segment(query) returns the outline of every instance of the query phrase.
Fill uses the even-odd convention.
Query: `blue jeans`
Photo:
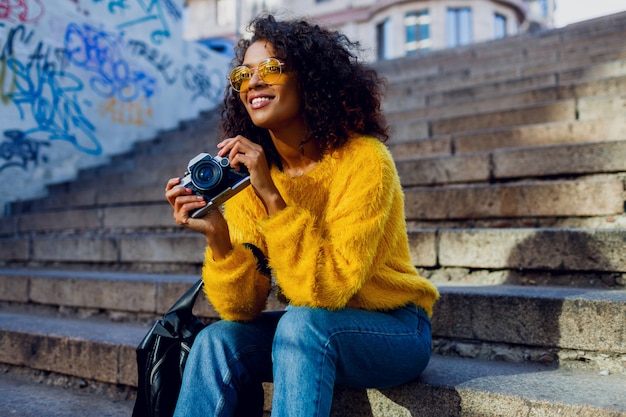
[[[186,365],[175,417],[241,416],[250,417],[262,416],[263,400],[262,382],[274,382],[271,417],[329,417],[335,384],[355,388],[381,388],[401,384],[417,377],[425,368],[431,356],[431,326],[429,318],[422,309],[410,305],[390,311],[378,312],[347,308],[338,311],[290,306],[286,311],[268,312],[255,321],[246,323],[220,321],[205,328],[196,338]]]

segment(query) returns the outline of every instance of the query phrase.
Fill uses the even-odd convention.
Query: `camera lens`
[[[206,159],[208,160],[202,160],[193,166],[191,173],[191,179],[196,188],[200,190],[209,190],[217,185],[221,181],[222,175],[222,169],[215,161]]]

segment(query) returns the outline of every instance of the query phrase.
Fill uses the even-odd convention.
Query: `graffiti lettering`
[[[76,97],[78,92],[83,91],[83,85],[79,78],[67,72],[44,68],[40,65],[28,66],[14,58],[9,58],[7,62],[8,66],[16,75],[16,91],[8,95],[18,109],[21,119],[25,118],[24,106],[29,110],[37,125],[23,134],[27,136],[39,133],[44,135],[50,140],[66,140],[79,150],[90,154],[99,155],[102,151],[102,147],[94,135],[95,127],[84,115]]]
[[[183,68],[183,84],[185,88],[193,92],[192,100],[194,101],[200,96],[212,101],[218,98],[224,85],[220,73],[217,69],[213,69],[209,73],[205,65],[199,64],[195,67],[188,64]]]
[[[44,13],[45,10],[41,0],[0,0],[0,19],[7,20],[14,23],[34,23],[38,21]]]
[[[177,21],[180,21],[182,18],[182,13],[172,1],[173,0],[161,0],[165,7],[169,15]]]
[[[125,125],[145,125],[145,117],[152,118],[152,108],[148,106],[145,110],[141,102],[123,102],[113,98],[111,98],[99,104],[98,109],[100,115],[104,116],[108,114],[113,122]]]
[[[66,56],[64,48],[54,48],[50,46],[44,47],[43,42],[39,42],[36,48],[29,56],[28,67],[35,65],[41,66],[44,70],[49,71],[65,70],[69,63]],[[52,56],[56,59],[51,60]]]
[[[26,65],[29,68],[34,65],[38,65],[47,70],[55,70],[58,64],[62,70],[69,64],[65,56],[65,51],[61,48],[54,48],[50,46],[44,46],[44,43],[40,40],[34,50],[28,57],[28,61]],[[15,57],[16,44],[21,43],[23,47],[27,46],[35,32],[31,30],[27,32],[22,24],[10,30],[6,41],[2,49],[0,56],[5,62],[10,57]]]
[[[120,10],[128,9],[129,8],[127,4],[126,5],[126,0],[108,0],[108,6],[109,12],[114,13],[115,13],[117,7]],[[94,3],[102,3],[105,1],[103,0],[94,0]]]
[[[157,48],[151,48],[144,42],[136,40],[129,40],[128,44],[131,49],[131,53],[144,57],[152,65],[161,73],[167,84],[173,84],[176,82],[178,75],[178,70],[175,71],[174,75],[168,75],[168,68],[172,66],[173,62],[166,53],[161,55]]]
[[[6,130],[3,135],[8,139],[0,144],[0,158],[8,162],[0,163],[0,172],[6,168],[13,166],[26,170],[29,162],[37,165],[40,158],[39,153],[41,146],[49,146],[49,143],[42,141],[38,141],[27,138],[25,134],[20,130]],[[41,158],[45,162],[45,158]]]
[[[124,22],[116,27],[121,30],[137,25],[142,25],[148,22],[158,22],[159,28],[151,31],[151,41],[155,44],[160,45],[165,38],[170,38],[171,34],[167,20],[164,11],[171,15],[176,20],[182,19],[182,14],[175,5],[169,0],[136,0],[137,4],[142,10],[145,15],[135,19]]]
[[[156,91],[156,79],[140,70],[131,69],[130,65],[120,54],[121,37],[115,34],[104,32],[86,24],[81,27],[76,24],[69,24],[65,34],[65,47],[68,58],[74,65],[97,74],[90,79],[90,86],[96,93],[105,98],[116,97],[121,100],[130,102],[136,100],[141,96],[149,99]]]
[[[12,56],[14,53],[15,45],[16,41],[18,41],[25,45],[28,45],[34,33],[35,32],[31,30],[27,32],[26,28],[22,25],[18,25],[17,27],[11,28],[8,34],[7,39],[4,46],[3,45],[1,56],[4,57]]]

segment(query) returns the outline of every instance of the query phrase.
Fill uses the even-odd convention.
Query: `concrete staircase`
[[[337,390],[332,417],[461,416],[626,416],[626,216],[624,212],[626,171],[626,17],[625,12],[555,30],[377,64],[390,83],[384,108],[394,128],[390,145],[405,187],[407,216],[413,260],[423,274],[438,284],[442,294],[433,318],[436,354],[422,377],[411,383],[387,390]],[[199,276],[204,240],[176,226],[162,194],[168,177],[181,175],[189,159],[199,152],[214,150],[217,113],[211,113],[138,146],[105,166],[82,172],[76,180],[51,187],[49,198],[12,204],[11,214],[0,221],[0,415],[105,416],[130,415],[136,381],[135,348],[153,321]],[[216,315],[205,300],[199,301],[195,312],[210,321]]]

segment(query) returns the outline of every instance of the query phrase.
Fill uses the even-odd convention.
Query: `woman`
[[[203,273],[206,295],[223,320],[207,327],[197,336],[187,363],[177,407],[176,416],[262,416],[263,399],[262,381],[274,381],[272,416],[330,416],[334,384],[352,387],[387,387],[409,381],[422,373],[431,355],[430,317],[438,292],[432,284],[417,273],[410,260],[401,187],[392,157],[382,142],[387,139],[387,129],[381,110],[381,82],[376,73],[359,62],[352,51],[358,46],[344,36],[303,21],[277,21],[271,15],[252,22],[253,38],[239,41],[234,54],[238,66],[230,74],[231,90],[226,94],[222,128],[224,140],[218,145],[218,156],[229,157],[232,168],[249,170],[251,185],[225,203],[223,213],[218,209],[201,218],[190,218],[189,212],[204,207],[205,201],[179,185],[180,178],[168,180],[166,193],[177,223],[204,234],[207,243]],[[254,244],[267,256],[275,283],[289,303],[286,311],[263,312],[271,285],[270,280],[257,270],[257,259],[244,243]]]

